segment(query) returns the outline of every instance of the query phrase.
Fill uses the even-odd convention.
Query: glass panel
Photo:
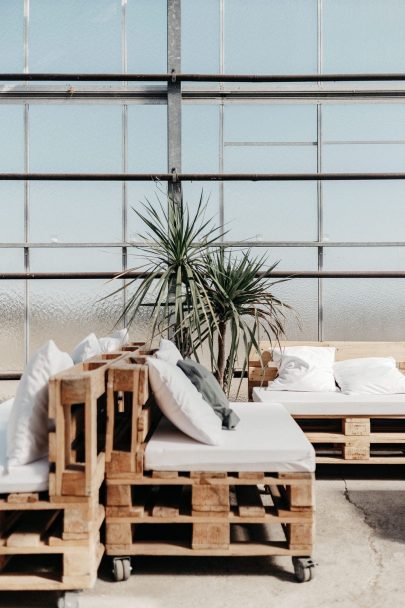
[[[167,172],[167,105],[133,105],[128,108],[128,172]]]
[[[220,70],[219,66],[220,52],[219,48],[220,42],[220,11],[219,0],[206,0],[202,3],[195,0],[182,0],[181,6],[182,12],[181,18],[182,26],[182,69],[184,72],[207,73],[218,73]]]
[[[24,5],[23,0],[15,0],[11,2],[4,1],[0,3],[0,21],[1,25],[0,48],[0,72],[7,73],[18,72],[22,72],[24,67],[24,48],[23,35],[24,13]]]
[[[0,242],[22,242],[24,239],[24,186],[23,182],[1,181],[0,184]]]
[[[128,0],[126,20],[127,26],[128,71],[134,73],[166,73],[167,69],[167,17],[166,0]]]
[[[0,105],[0,172],[22,172],[24,169],[24,111],[23,106],[11,105]]]
[[[219,107],[215,105],[183,105],[182,146],[182,168],[183,172],[219,172]]]
[[[285,105],[255,104],[253,105],[229,105],[225,107],[224,116],[224,142],[317,142],[317,114],[316,105]]]
[[[317,340],[318,332],[318,283],[316,279],[295,279],[285,283],[281,283],[273,289],[274,296],[280,298],[282,302],[291,306],[292,310],[285,310],[286,320],[284,325],[285,333],[285,339],[290,340]]]
[[[147,227],[137,214],[137,212],[144,214],[144,204],[148,201],[153,204],[158,204],[159,200],[165,207],[167,203],[167,187],[166,183],[138,182],[127,182],[127,200],[128,204],[127,227],[127,240],[134,242],[139,241],[141,235],[143,236],[147,231]]]
[[[317,187],[315,182],[225,182],[224,189],[225,224],[229,234],[224,238],[231,240],[245,239],[250,240],[287,240],[317,240]]]
[[[344,171],[351,172],[403,172],[405,164],[405,144],[381,144],[377,145],[367,144],[344,144],[340,145],[328,145],[324,147],[323,154],[323,171],[338,172]]]
[[[192,218],[194,213],[195,213],[200,200],[201,196],[206,206],[205,217],[205,221],[212,220],[211,225],[213,227],[220,227],[220,204],[219,200],[220,196],[220,182],[203,182],[197,181],[195,182],[182,182],[183,196],[183,200],[187,205],[191,213]],[[228,239],[226,235],[224,239]]]
[[[122,115],[121,108],[117,106],[85,105],[53,105],[39,106],[35,105],[30,107],[30,167],[33,172],[50,171],[83,172],[87,171],[112,172],[118,172],[122,170]]]
[[[383,140],[388,141],[405,140],[405,104],[379,104],[362,103],[358,104],[324,105],[322,109],[322,130],[324,141],[359,141],[366,142]]]
[[[249,0],[225,0],[225,72],[230,73],[263,73],[268,74],[315,73],[317,68],[317,0],[308,0],[304,2],[296,2],[296,0]]]
[[[25,299],[25,282],[22,280],[8,281],[3,279],[0,283],[0,371],[16,371],[21,370],[24,366],[24,321]],[[0,272],[24,272],[24,254],[23,249],[6,249],[2,248],[0,251]],[[0,399],[2,399],[2,393],[3,387],[0,382]]]
[[[224,157],[225,171],[231,172],[276,173],[303,172],[316,172],[317,164],[317,155],[315,146],[310,147],[304,146],[282,146],[268,147],[249,146],[231,147],[229,146],[225,148]]]
[[[107,242],[121,241],[122,235],[122,184],[117,182],[30,182],[30,239],[34,242]]]
[[[39,280],[30,282],[30,352],[36,351],[47,339],[53,338],[59,347],[70,352],[76,344],[90,332],[94,332],[100,337],[110,332],[117,321],[122,310],[122,292],[108,299],[101,299],[121,287],[122,281],[110,282],[93,279],[95,280]],[[68,271],[121,271],[121,251],[113,249],[105,250],[94,248],[79,249],[68,249],[35,249],[31,251],[31,271],[63,272]]]
[[[405,241],[405,215],[404,211],[405,185],[404,181],[383,181],[353,182],[324,182],[323,189],[324,240],[339,241]]]
[[[325,339],[354,340],[403,340],[405,336],[405,310],[403,304],[405,296],[405,281],[401,279],[324,279],[323,283],[324,333]],[[324,255],[324,270],[334,270],[403,270],[405,266],[405,249],[401,248],[326,248]]]
[[[69,2],[56,2],[52,0],[31,0],[30,5],[29,52],[30,72],[121,72],[121,0],[97,0],[97,2],[84,2],[80,0],[69,0]]]
[[[400,0],[333,0],[323,0],[323,64],[325,72],[340,73],[367,72],[371,73],[384,72],[403,72],[405,67],[403,25],[405,18],[405,4]]]

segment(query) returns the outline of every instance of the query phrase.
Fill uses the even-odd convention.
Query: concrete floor
[[[313,581],[301,585],[293,579],[291,560],[287,558],[139,558],[134,561],[134,570],[131,579],[123,584],[110,582],[110,562],[106,559],[95,589],[80,594],[80,608],[106,608],[118,606],[122,608],[273,608],[330,608],[334,606],[341,608],[395,608],[405,605],[405,479],[402,468],[379,469],[351,468],[318,470],[316,486],[317,502],[317,527],[315,557],[319,564]],[[0,594],[0,606],[5,608],[46,607],[55,606],[55,596],[51,594],[36,595],[24,593]]]

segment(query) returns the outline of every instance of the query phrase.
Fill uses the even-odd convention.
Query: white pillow
[[[184,360],[180,352],[176,346],[172,341],[162,338],[160,342],[159,349],[155,352],[155,357],[161,360],[173,364],[171,365],[176,365],[179,360]]]
[[[371,357],[346,360],[335,363],[334,368],[335,379],[342,392],[346,394],[388,394],[405,393],[405,378],[401,372],[397,369],[395,359],[391,357],[385,358]]]
[[[302,391],[333,392],[337,390],[333,371],[333,366],[335,355],[335,348],[331,347],[319,347],[293,346],[291,347],[285,347],[281,350],[277,348],[273,349],[273,361],[279,366],[278,377],[273,382],[269,382],[268,390],[281,391]]]
[[[129,332],[127,328],[122,328],[124,329],[117,330],[111,333],[111,337],[119,339],[121,343],[121,346],[125,346],[129,341]]]
[[[180,368],[162,360],[151,357],[147,357],[150,384],[157,403],[163,414],[181,431],[197,441],[211,445],[219,445],[222,440],[222,422],[209,404],[205,402],[201,395]]]
[[[27,464],[45,456],[48,451],[48,381],[50,377],[64,370],[73,366],[73,362],[68,353],[61,352],[51,339],[32,356],[18,385],[7,428],[7,454],[9,467]]]
[[[101,354],[101,348],[98,339],[94,333],[91,333],[85,338],[77,344],[72,353],[72,357],[74,364],[80,363],[94,356]]]
[[[99,345],[102,353],[109,353],[121,350],[122,346],[128,343],[129,338],[128,329],[124,328],[125,329],[117,330],[106,336],[99,339]]]

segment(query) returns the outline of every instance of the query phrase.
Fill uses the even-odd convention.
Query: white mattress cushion
[[[13,403],[13,399],[0,404],[0,494],[14,492],[38,492],[48,490],[49,462],[47,457],[38,460],[27,465],[18,466],[11,469],[8,474],[7,469],[6,439],[7,431],[7,425]]]
[[[162,419],[147,445],[145,453],[145,466],[146,470],[209,471],[294,472],[305,471],[313,472],[315,468],[315,451],[301,430],[282,405],[278,404],[267,405],[250,403],[232,403],[232,407],[240,419],[239,425],[232,431],[222,430],[223,440],[220,446],[204,445],[188,437],[175,428],[167,419]]]
[[[304,414],[335,415],[362,415],[366,416],[405,415],[405,394],[385,395],[366,394],[360,395],[347,395],[340,392],[303,392],[269,391],[265,388],[255,387],[253,391],[253,401],[269,404],[282,403],[292,415]]]

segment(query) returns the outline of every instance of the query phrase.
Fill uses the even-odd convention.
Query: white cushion
[[[172,341],[162,338],[160,342],[159,349],[155,352],[155,357],[161,360],[173,364],[171,365],[176,365],[179,360],[184,360],[180,352],[176,346]]]
[[[218,445],[222,438],[222,422],[208,403],[206,403],[201,395],[180,368],[164,361],[151,357],[147,357],[150,383],[157,403],[162,412],[177,428],[197,441],[211,445]]]
[[[346,360],[335,363],[334,368],[335,379],[343,393],[348,394],[388,394],[405,393],[405,378],[401,372],[396,368],[396,363],[394,358],[390,357],[385,358],[371,357]]]
[[[49,462],[47,457],[40,459],[29,464],[10,468],[10,471],[7,470],[7,444],[6,440],[7,434],[7,428],[14,400],[12,399],[0,404],[0,494],[4,493],[19,492],[40,492],[48,489],[49,471]]]
[[[331,347],[318,347],[294,346],[281,349],[273,348],[273,361],[279,366],[278,377],[273,382],[269,382],[268,389],[278,391],[336,391],[336,386],[333,371],[333,366],[335,355],[335,348]]]
[[[94,356],[100,355],[102,351],[98,339],[94,333],[89,334],[89,335],[76,345],[71,355],[73,360],[74,364],[80,363]]]
[[[115,351],[119,351],[123,346],[128,343],[129,338],[128,329],[124,328],[125,329],[117,330],[106,336],[99,339],[99,345],[102,353],[110,353]]]
[[[119,339],[121,343],[121,346],[125,346],[129,341],[129,333],[127,328],[122,328],[124,329],[117,330],[111,333],[111,337]]]
[[[44,457],[48,451],[48,382],[50,377],[72,366],[73,362],[69,354],[60,351],[51,339],[32,356],[18,385],[7,429],[7,446],[8,466],[24,465]]]
[[[269,404],[239,403],[230,404],[240,419],[238,426],[232,431],[222,430],[223,440],[220,446],[208,446],[197,442],[182,434],[166,420],[163,419],[147,444],[145,452],[145,466],[146,470],[209,471],[292,472],[304,471],[313,472],[315,468],[315,450],[302,431],[281,404]]]

